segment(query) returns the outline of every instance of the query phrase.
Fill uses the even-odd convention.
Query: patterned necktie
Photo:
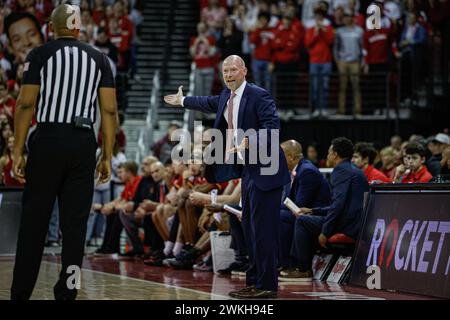
[[[232,147],[233,143],[234,130],[233,125],[233,100],[236,95],[233,91],[231,93],[228,105],[228,113],[227,118],[228,126],[226,142],[226,152]],[[230,153],[226,153],[225,160],[227,162],[230,156]]]

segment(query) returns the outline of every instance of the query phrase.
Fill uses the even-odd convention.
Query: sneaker
[[[198,264],[194,264],[193,267],[194,270],[202,272],[212,272],[213,270],[212,266],[207,264],[206,262],[202,261],[202,262]]]
[[[305,272],[302,272],[297,268],[293,269],[291,269],[284,271],[280,272],[280,276],[278,278],[279,281],[286,282],[308,282],[312,281],[313,277],[312,271],[309,270]]]
[[[244,277],[246,276],[246,271],[248,270],[249,266],[249,264],[245,264],[241,266],[241,267],[231,271],[231,275],[233,276],[237,276]]]
[[[162,266],[171,267],[171,264],[169,264],[173,261],[176,261],[176,258],[174,257],[170,257],[172,258],[167,258],[163,259],[162,264],[164,265]]]

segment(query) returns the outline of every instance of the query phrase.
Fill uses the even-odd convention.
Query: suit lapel
[[[223,99],[222,99],[218,109],[218,111],[217,115],[221,115],[220,116],[216,116],[215,127],[218,128],[220,123],[220,122],[224,120],[224,112],[231,93],[229,90],[224,90],[221,95],[225,98]]]
[[[238,128],[242,129],[242,126],[245,110],[248,99],[248,94],[249,84],[247,83],[242,96],[239,107],[238,122]]]

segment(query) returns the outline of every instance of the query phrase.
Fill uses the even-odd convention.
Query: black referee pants
[[[35,285],[39,271],[50,217],[56,196],[59,202],[60,226],[62,234],[62,248],[61,261],[62,267],[58,281],[54,288],[55,299],[75,299],[77,294],[76,289],[68,289],[67,280],[73,273],[67,274],[67,267],[72,266],[77,266],[81,268],[83,258],[88,215],[92,204],[94,181],[94,174],[96,162],[95,154],[97,146],[94,132],[76,128],[71,125],[57,124],[39,125],[29,145],[30,150],[25,171],[26,184],[24,189],[22,202],[23,206],[19,233],[11,294],[11,299],[29,299]]]

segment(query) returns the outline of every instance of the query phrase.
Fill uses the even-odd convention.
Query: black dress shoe
[[[258,289],[255,288],[253,289],[245,292],[237,293],[235,297],[235,298],[242,299],[272,299],[277,298],[277,292],[268,290]]]
[[[238,294],[242,293],[249,292],[256,289],[256,286],[254,285],[250,285],[252,286],[248,286],[236,291],[233,291],[229,292],[229,296],[235,298],[236,298]]]
[[[144,253],[143,251],[139,251],[131,250],[126,253],[120,254],[120,257],[128,257],[130,258],[143,255]]]

